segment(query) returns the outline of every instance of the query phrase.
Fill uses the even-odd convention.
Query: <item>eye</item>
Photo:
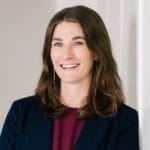
[[[75,46],[79,46],[84,44],[84,42],[80,41],[76,41],[72,44]]]
[[[64,45],[60,42],[56,42],[52,44],[52,46],[57,47],[62,47]]]

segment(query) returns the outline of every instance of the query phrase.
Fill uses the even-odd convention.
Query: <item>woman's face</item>
[[[85,82],[89,82],[91,78],[91,75],[93,63],[93,57],[92,53],[89,49],[85,40],[85,38],[81,27],[79,23],[63,21],[55,27],[54,33],[52,38],[51,49],[50,53],[52,62],[55,70],[62,83],[77,83],[85,81]]]

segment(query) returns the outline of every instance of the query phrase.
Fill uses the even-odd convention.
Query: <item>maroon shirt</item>
[[[73,146],[77,140],[77,139],[84,124],[84,120],[77,119],[77,109],[75,108],[68,108],[68,110],[66,114],[63,118],[59,118],[54,120],[54,126],[53,137],[53,141],[52,150],[72,150],[73,148]]]

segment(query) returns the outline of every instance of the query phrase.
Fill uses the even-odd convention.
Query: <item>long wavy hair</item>
[[[62,10],[55,14],[51,20],[47,28],[43,50],[43,68],[35,93],[37,100],[44,111],[52,117],[60,117],[64,115],[66,107],[61,104],[59,99],[60,93],[60,80],[56,74],[55,76],[54,70],[50,56],[51,44],[52,39],[55,28],[58,24],[64,21],[71,21],[76,22],[80,24],[84,34],[87,45],[91,51],[93,51],[97,58],[93,65],[92,72],[92,81],[90,87],[86,105],[79,109],[78,113],[78,117],[84,119],[93,117],[97,116],[101,116],[105,117],[110,116],[116,113],[120,105],[123,104],[124,98],[123,92],[122,90],[121,81],[117,70],[117,66],[112,54],[111,42],[106,28],[104,23],[100,16],[92,9],[85,6],[76,6],[72,7],[69,7]]]

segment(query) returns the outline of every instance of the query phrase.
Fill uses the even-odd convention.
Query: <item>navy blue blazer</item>
[[[34,95],[14,102],[6,118],[2,131],[0,138],[0,150],[52,150],[51,146],[52,144],[53,122],[53,118],[50,117],[42,113],[36,101]],[[74,150],[139,150],[138,133],[138,116],[136,111],[128,106],[123,105],[118,111],[116,115],[111,117],[104,118],[102,117],[98,117],[94,119],[87,119],[82,129],[78,139],[74,146]]]

